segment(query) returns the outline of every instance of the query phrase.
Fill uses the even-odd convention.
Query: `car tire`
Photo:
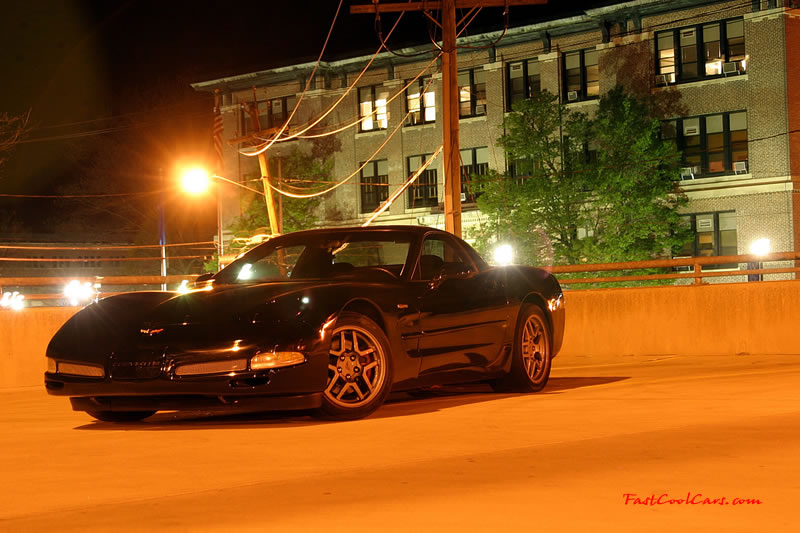
[[[140,421],[152,415],[157,411],[113,411],[91,410],[87,410],[86,413],[98,420],[108,422],[135,422]]]
[[[371,319],[361,314],[344,312],[339,317],[331,333],[331,342],[329,347],[328,380],[323,396],[323,402],[316,414],[323,418],[337,420],[350,420],[362,418],[372,413],[385,402],[391,388],[393,375],[389,341],[382,329]]]
[[[513,346],[511,369],[506,376],[491,383],[494,389],[501,392],[538,392],[546,386],[550,374],[552,358],[552,337],[544,312],[539,306],[532,304],[523,304],[518,317]]]

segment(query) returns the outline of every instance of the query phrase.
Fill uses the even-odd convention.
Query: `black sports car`
[[[546,271],[530,267],[489,267],[468,244],[448,233],[425,227],[392,227],[321,229],[283,235],[257,246],[214,275],[202,276],[189,293],[146,291],[108,297],[79,310],[55,335],[47,348],[48,368],[44,380],[48,393],[70,397],[73,407],[104,421],[138,421],[160,410],[227,408],[252,411],[310,409],[327,418],[352,419],[369,415],[383,403],[389,392],[455,382],[488,381],[498,390],[532,392],[545,387],[553,358],[561,346],[564,328],[564,302],[559,282]]]

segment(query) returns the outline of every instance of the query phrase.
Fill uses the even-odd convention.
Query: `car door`
[[[418,354],[422,358],[420,376],[467,371],[481,373],[499,357],[505,336],[508,311],[504,288],[490,271],[480,271],[457,240],[441,234],[427,235],[423,244],[415,275],[415,282],[418,286],[419,330]]]

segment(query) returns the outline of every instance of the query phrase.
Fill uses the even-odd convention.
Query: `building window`
[[[371,213],[380,206],[388,197],[388,160],[369,161],[361,171],[361,182],[360,186],[361,200],[361,213]]]
[[[747,115],[745,111],[694,117],[689,117],[667,121],[663,124],[662,135],[667,139],[674,139],[678,148],[683,154],[681,177],[685,179],[728,174],[743,174],[749,172],[747,130]]]
[[[597,50],[589,49],[564,53],[563,57],[564,83],[564,98],[569,102],[595,99],[599,97],[599,77],[598,54]]]
[[[529,157],[520,157],[516,158],[510,154],[506,154],[506,158],[507,174],[515,184],[522,185],[526,180],[532,176],[542,172],[543,168],[541,161],[533,159]]]
[[[426,78],[421,78],[416,81],[411,83],[406,90],[406,99],[408,116],[405,125],[409,126],[412,125],[434,123],[436,119],[435,94],[430,77]]]
[[[728,212],[717,212],[685,215],[681,217],[691,228],[695,238],[686,243],[677,255],[683,257],[704,257],[738,255],[736,212],[730,211]],[[702,268],[705,270],[736,268],[737,264],[723,264],[719,265],[709,265]]]
[[[287,97],[273,99],[268,102],[268,121],[267,128],[282,127],[286,122],[294,109],[297,100],[295,96]]]
[[[507,86],[508,90],[507,99],[507,110],[511,112],[514,104],[520,101],[531,97],[532,95],[541,91],[540,65],[539,61],[535,59],[530,60],[510,62],[507,67]]]
[[[412,208],[438,206],[438,186],[436,169],[428,168],[422,172],[413,184],[409,187],[408,196],[408,207]],[[431,157],[431,154],[426,154],[408,157],[407,161],[408,165],[408,176],[413,175],[422,165],[426,161]]]
[[[744,41],[744,24],[742,18],[656,32],[656,83],[660,85],[740,74],[746,72],[747,64]]]
[[[258,101],[254,104],[251,102],[246,105],[251,106],[255,105],[258,116],[259,128],[256,130],[254,123],[252,112],[248,112],[243,107],[241,115],[241,130],[244,135],[248,135],[254,132],[277,127],[282,127],[288,119],[296,103],[296,96],[286,96],[282,97]]]
[[[460,117],[464,117],[481,116],[486,114],[486,72],[482,69],[472,69],[467,71],[463,71],[458,74],[459,96],[459,113]]]
[[[361,122],[360,129],[361,132],[386,129],[388,125],[388,118],[387,107],[388,91],[379,85],[358,88],[359,104],[359,110]]]
[[[482,194],[483,184],[480,180],[474,178],[478,176],[485,176],[488,172],[488,147],[478,147],[480,148],[463,149],[460,151],[461,165],[461,202],[474,203],[479,195]]]

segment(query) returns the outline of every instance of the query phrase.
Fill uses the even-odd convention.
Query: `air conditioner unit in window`
[[[681,179],[685,180],[690,179],[695,179],[694,167],[683,167],[685,168],[681,168],[680,175],[681,175]]]
[[[675,82],[674,74],[656,74],[656,86],[665,86]]]
[[[706,232],[714,230],[714,219],[709,216],[706,218],[697,217],[696,222],[696,230],[699,232]]]
[[[578,99],[578,91],[569,91],[567,94],[567,98],[570,102],[579,100]]]
[[[679,266],[673,267],[673,271],[680,272],[688,272],[693,270],[693,267],[689,265],[681,265],[683,266]],[[674,256],[673,259],[680,259],[691,258],[691,256]]]
[[[735,174],[746,173],[748,172],[747,167],[747,161],[737,161],[733,163],[733,169]]]
[[[739,74],[739,62],[727,62],[722,64],[722,71],[725,76],[733,74]]]

